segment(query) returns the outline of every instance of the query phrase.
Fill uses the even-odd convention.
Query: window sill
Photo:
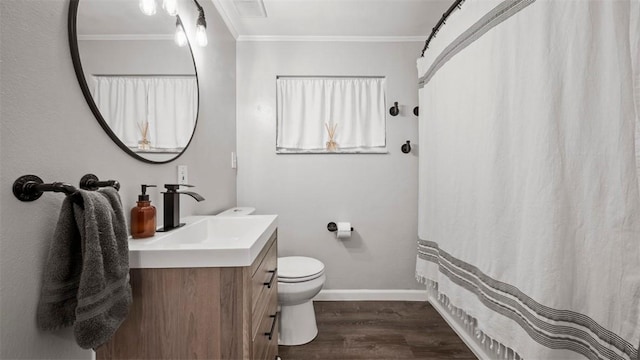
[[[357,149],[343,149],[335,151],[319,150],[311,150],[289,149],[276,149],[276,154],[327,154],[331,155],[346,154],[388,154],[389,152],[387,148],[383,148]]]

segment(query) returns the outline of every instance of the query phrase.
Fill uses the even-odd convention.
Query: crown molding
[[[119,41],[155,40],[165,41],[169,40],[173,41],[174,37],[174,34],[109,34],[107,35],[78,35],[76,39],[81,40],[106,41],[120,40]]]
[[[228,14],[225,5],[223,5],[224,0],[211,0],[218,12],[223,21],[233,37],[237,40],[240,37],[236,28]]]
[[[297,36],[275,35],[241,35],[236,38],[237,41],[250,42],[424,42],[428,36]]]

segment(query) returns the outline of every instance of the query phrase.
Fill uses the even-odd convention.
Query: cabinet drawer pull
[[[279,317],[279,312],[277,312],[273,315],[268,316],[273,319],[271,327],[270,332],[265,332],[264,335],[269,337],[267,338],[271,341],[274,331],[277,320],[278,315]]]
[[[264,282],[263,285],[269,287],[267,288],[271,288],[273,281],[276,276],[276,274],[277,268],[273,270],[270,270],[267,272],[271,273],[271,277],[269,281],[270,282]]]

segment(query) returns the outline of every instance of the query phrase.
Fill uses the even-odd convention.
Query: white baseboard
[[[463,328],[456,319],[452,317],[440,303],[435,299],[428,295],[428,301],[434,308],[443,318],[469,348],[473,352],[476,357],[481,360],[488,359],[493,359],[485,350],[476,340],[476,339]]]
[[[317,301],[427,301],[427,290],[379,290],[359,289],[355,290],[347,289],[336,290],[324,289],[312,300]]]

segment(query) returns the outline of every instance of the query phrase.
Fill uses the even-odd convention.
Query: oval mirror
[[[180,40],[176,34],[177,29],[184,31],[179,15],[171,16],[160,7],[151,17],[143,14],[138,0],[71,0],[69,14],[69,40],[74,68],[84,95],[92,111],[102,127],[116,144],[135,158],[148,163],[166,163],[179,157],[190,144],[197,122],[199,99],[198,82],[194,59],[188,39],[184,35]]]

